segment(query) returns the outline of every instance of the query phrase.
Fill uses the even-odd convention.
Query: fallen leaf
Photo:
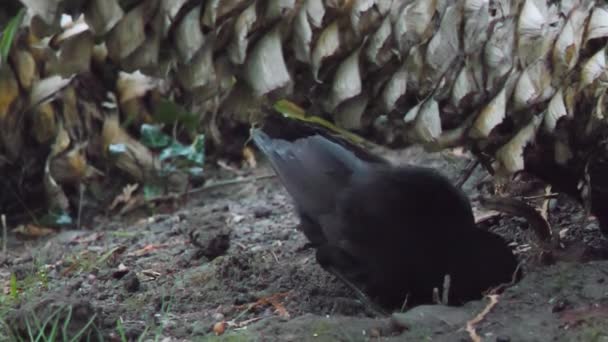
[[[139,185],[140,184],[136,183],[134,184],[129,184],[125,186],[122,190],[122,193],[117,196],[116,197],[113,201],[109,208],[109,210],[113,210],[117,207],[116,206],[122,203],[128,204],[129,202],[133,201],[133,196],[134,192],[138,189]]]
[[[489,313],[492,309],[498,302],[499,295],[490,295],[486,296],[491,300],[490,301],[483,310],[466,324],[466,330],[469,334],[472,341],[477,342],[482,342],[481,337],[477,333],[475,329],[475,325],[481,322]]]
[[[251,147],[247,146],[243,148],[242,153],[244,161],[245,161],[250,168],[256,168],[257,166],[257,161],[255,157],[255,153],[253,151]]]
[[[30,239],[34,239],[50,235],[56,232],[54,229],[46,227],[36,225],[32,224],[28,224],[24,225],[20,225],[11,231],[15,233],[24,238]]]
[[[129,253],[128,256],[142,256],[161,248],[166,247],[166,245],[162,244],[149,244],[142,248],[133,252]]]
[[[213,332],[214,332],[216,336],[222,335],[225,331],[227,324],[225,321],[221,321],[214,324],[213,328]]]
[[[283,304],[278,301],[274,300],[272,300],[270,301],[275,310],[276,313],[282,318],[288,319],[290,318],[290,314],[289,313],[286,309]]]
[[[85,235],[79,235],[73,238],[70,242],[70,243],[75,244],[87,244],[92,242],[97,241],[103,237],[105,233],[103,233],[96,232],[91,234]]]
[[[285,298],[290,292],[284,292],[282,293],[277,293],[270,296],[261,298],[252,304],[247,304],[236,307],[239,308],[247,307],[250,309],[257,306],[268,305],[272,305],[279,316],[286,318],[290,318],[290,315],[280,301],[280,300]]]

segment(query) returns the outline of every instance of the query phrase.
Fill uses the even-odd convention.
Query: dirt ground
[[[264,177],[272,171],[260,160],[261,167],[247,171],[211,170],[209,184],[239,177],[245,179],[231,184],[217,183],[182,200],[122,216],[100,216],[81,230],[67,230],[33,241],[18,240],[11,236],[8,254],[0,258],[0,281],[2,285],[0,339],[25,339],[48,319],[44,337],[52,333],[53,322],[60,322],[57,337],[78,334],[91,340],[123,341],[127,340],[204,341],[358,341],[379,340],[410,341],[468,341],[475,334],[485,341],[608,341],[608,243],[601,236],[595,220],[587,218],[579,205],[561,195],[547,204],[553,233],[562,236],[562,244],[552,258],[543,256],[525,220],[487,212],[473,201],[482,226],[498,233],[510,241],[522,260],[525,273],[524,279],[498,296],[469,303],[463,307],[423,306],[387,317],[373,317],[348,289],[316,264],[313,251],[305,248],[306,239],[295,229],[297,222],[290,199],[275,177]],[[434,166],[456,181],[470,159],[457,153],[425,154],[417,148],[389,155],[394,161]],[[477,169],[463,187],[472,199],[485,191],[483,170]]]

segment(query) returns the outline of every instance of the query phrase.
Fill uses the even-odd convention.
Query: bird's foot
[[[374,316],[380,317],[384,317],[390,315],[385,310],[375,303],[356,285],[352,282],[333,266],[326,266],[325,269],[336,277],[352,290],[357,298],[363,305],[368,312]]]

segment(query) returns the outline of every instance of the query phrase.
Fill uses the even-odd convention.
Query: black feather
[[[430,168],[407,166],[398,167],[318,127],[302,123],[287,123],[283,120],[270,120],[260,129],[252,129],[252,136],[255,143],[266,156],[294,201],[301,220],[300,228],[317,250],[317,259],[321,266],[338,271],[383,306],[393,308],[400,307],[407,295],[410,305],[432,302],[433,287],[441,290],[445,274],[449,274],[451,279],[449,298],[452,305],[481,297],[483,291],[511,280],[516,269],[517,260],[503,239],[498,235],[476,228],[470,202],[464,193],[438,172]]]

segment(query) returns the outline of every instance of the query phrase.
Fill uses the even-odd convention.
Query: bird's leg
[[[388,313],[376,304],[357,286],[345,277],[339,270],[332,266],[326,266],[325,269],[340,280],[355,293],[355,295],[358,299],[364,306],[367,310],[375,316],[382,317],[388,316]]]
[[[372,315],[383,317],[388,315],[385,311],[373,302],[351,279],[361,278],[364,274],[363,270],[361,265],[347,253],[338,247],[326,244],[317,248],[316,255],[317,262],[327,271],[333,275],[341,281],[355,293],[355,295]]]
[[[328,242],[323,234],[323,231],[320,225],[313,219],[301,211],[298,211],[298,215],[300,219],[300,222],[296,228],[299,231],[303,232],[306,237],[308,241],[300,250],[306,250],[310,248],[316,248]]]

